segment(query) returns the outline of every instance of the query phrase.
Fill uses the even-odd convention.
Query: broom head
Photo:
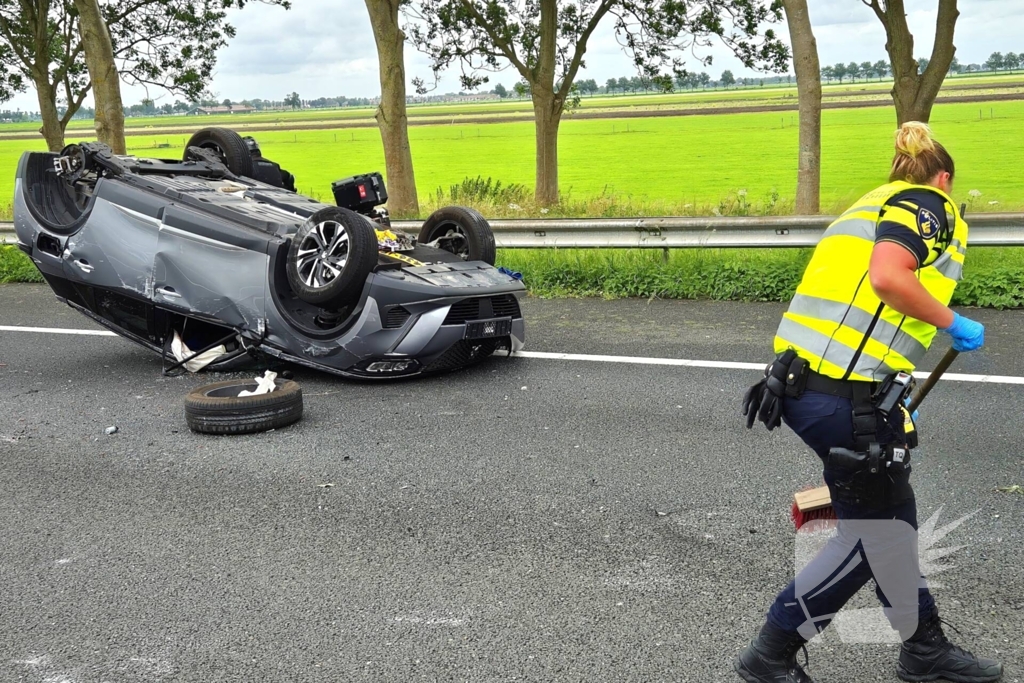
[[[806,489],[795,494],[791,514],[796,529],[798,530],[812,520],[833,520],[837,519],[832,503],[827,485],[814,488]]]

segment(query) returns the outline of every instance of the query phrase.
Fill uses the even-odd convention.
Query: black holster
[[[913,498],[913,492],[909,483],[911,454],[908,448],[871,442],[864,451],[854,451],[843,448],[832,448],[824,462],[824,475],[833,499],[841,503],[876,509],[883,509],[897,505]]]

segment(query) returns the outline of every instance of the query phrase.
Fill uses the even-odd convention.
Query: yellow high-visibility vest
[[[815,250],[793,299],[779,326],[774,343],[776,354],[791,348],[809,362],[812,370],[832,378],[862,381],[879,381],[898,371],[911,372],[924,355],[936,332],[934,326],[902,314],[882,303],[871,286],[868,271],[880,215],[885,204],[896,195],[909,189],[925,189],[937,193],[944,199],[948,223],[954,226],[950,243],[935,244],[940,234],[925,242],[932,248],[928,258],[916,272],[921,283],[937,299],[947,306],[962,274],[969,229],[952,198],[935,188],[900,181],[884,185],[865,195],[829,226]],[[918,219],[905,208],[889,207],[886,214],[901,223],[899,211]],[[911,229],[918,230],[917,222],[911,222]]]

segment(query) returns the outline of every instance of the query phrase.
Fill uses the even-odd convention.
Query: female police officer
[[[903,640],[896,673],[905,680],[995,681],[1002,675],[1002,665],[960,649],[946,640],[933,599],[920,575],[916,537],[916,504],[909,483],[908,417],[903,406],[907,376],[925,353],[938,329],[949,335],[958,351],[973,351],[983,344],[984,326],[951,311],[947,306],[961,274],[967,240],[967,226],[950,196],[954,173],[953,160],[924,123],[908,122],[898,130],[889,183],[866,194],[828,228],[813,255],[775,338],[776,358],[761,381],[749,390],[743,404],[749,427],[757,417],[773,430],[782,420],[820,456],[840,527],[825,549],[777,597],[757,638],[739,655],[734,668],[747,682],[811,682],[796,660],[796,652],[872,577],[890,622]],[[910,585],[909,599],[897,596],[900,581]]]

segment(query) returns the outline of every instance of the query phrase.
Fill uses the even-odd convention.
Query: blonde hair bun
[[[902,154],[914,159],[922,152],[932,152],[935,148],[935,143],[933,139],[931,130],[926,123],[915,121],[907,121],[896,132],[896,139],[895,146],[897,153]]]

